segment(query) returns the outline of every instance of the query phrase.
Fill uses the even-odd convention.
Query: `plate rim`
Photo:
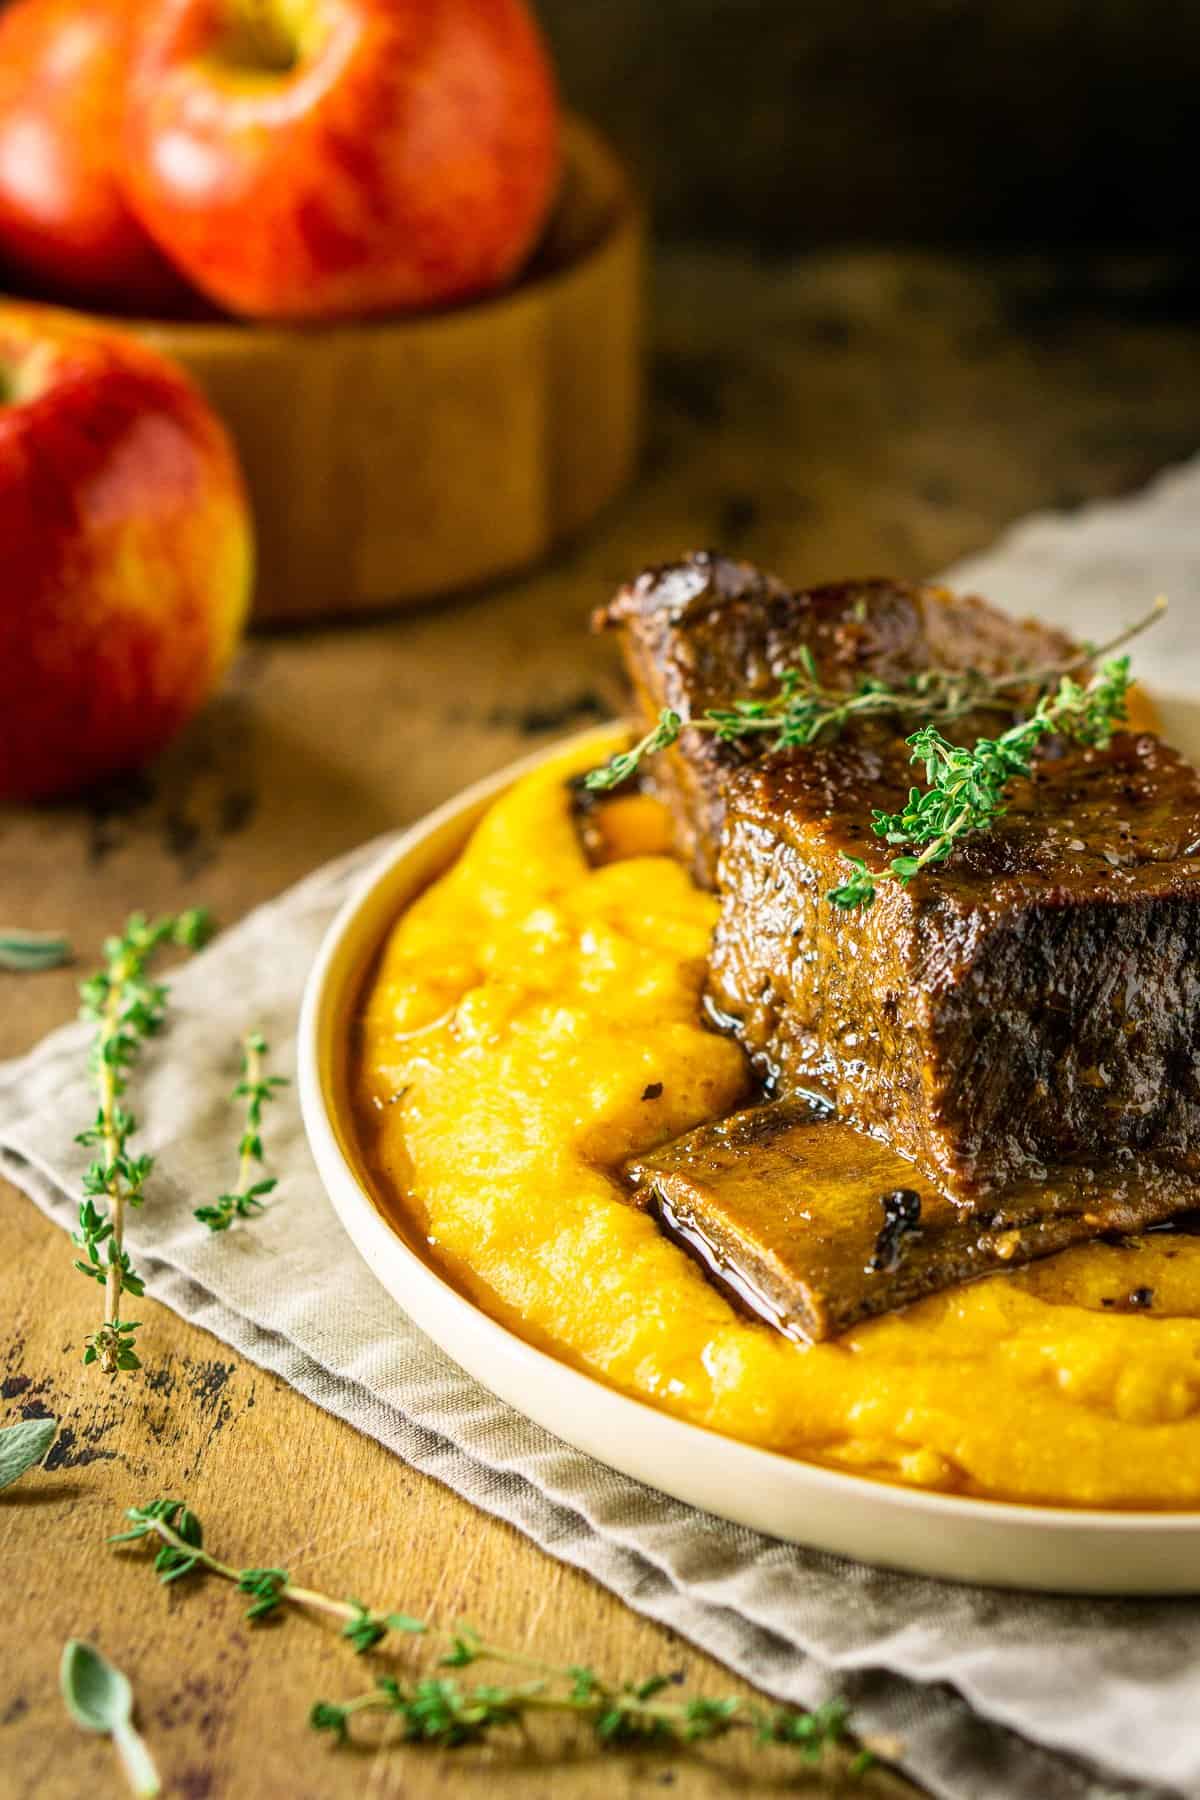
[[[477,817],[527,773],[587,744],[609,742],[622,723],[616,720],[564,737],[470,785],[407,827],[362,872],[326,930],[305,984],[298,1025],[297,1088],[303,1123],[323,1186],[356,1248],[393,1300],[460,1368],[554,1436],[688,1505],[698,1505],[627,1465],[599,1453],[564,1429],[557,1410],[551,1423],[536,1398],[547,1385],[577,1401],[581,1417],[600,1411],[629,1419],[633,1436],[649,1428],[669,1448],[727,1459],[730,1485],[767,1480],[807,1497],[898,1514],[932,1526],[1009,1528],[1044,1539],[1194,1540],[1200,1552],[1200,1510],[1080,1508],[948,1494],[834,1469],[744,1442],[654,1407],[526,1341],[471,1300],[414,1251],[376,1205],[339,1140],[335,1098],[327,1090],[323,1042],[350,984],[339,962],[351,957],[362,970],[383,934],[372,925],[370,951],[363,952],[364,919],[389,896],[422,849],[458,828],[464,841]],[[498,1367],[511,1363],[523,1378],[531,1404],[513,1399],[478,1367],[479,1356],[462,1357],[454,1325],[461,1323]],[[1200,1573],[1186,1586],[1065,1585],[1057,1591],[1162,1593],[1200,1592]],[[403,1271],[404,1299],[379,1268],[371,1250],[385,1250],[385,1260]],[[916,1563],[834,1551],[879,1566],[915,1569]],[[748,1524],[736,1511],[705,1504],[707,1510],[738,1524]],[[1047,1583],[1012,1578],[989,1584],[1027,1588]],[[783,1540],[823,1547],[798,1534]]]

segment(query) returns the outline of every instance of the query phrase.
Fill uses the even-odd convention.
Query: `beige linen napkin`
[[[841,1692],[863,1728],[903,1739],[905,1768],[946,1800],[1079,1800],[1126,1792],[1200,1794],[1200,1601],[1112,1602],[995,1593],[892,1574],[781,1544],[691,1510],[589,1460],[491,1397],[407,1322],[354,1250],[323,1193],[308,1153],[291,1088],[271,1112],[272,1169],[281,1179],[278,1201],[249,1229],[213,1236],[191,1218],[196,1196],[217,1193],[227,1176],[231,1047],[249,1019],[268,1033],[277,1070],[289,1068],[302,982],[330,917],[380,851],[378,843],[319,872],[224,935],[172,979],[174,1006],[169,1034],[149,1049],[138,1075],[138,1112],[157,1160],[153,1202],[130,1220],[130,1247],[153,1295],[342,1418],[521,1530],[551,1554],[583,1568],[638,1610],[669,1625],[775,1696],[807,1705]],[[1200,462],[1166,477],[1133,501],[1030,522],[951,578],[1095,637],[1135,615],[1160,588],[1172,594],[1172,618],[1138,646],[1138,664],[1166,696],[1173,734],[1187,738],[1186,675],[1200,641]],[[71,1136],[92,1105],[82,1072],[87,1028],[70,1024],[0,1071],[0,1170],[66,1229],[73,1225],[83,1155]]]

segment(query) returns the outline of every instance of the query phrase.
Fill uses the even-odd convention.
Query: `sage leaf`
[[[0,1429],[0,1490],[5,1489],[43,1460],[58,1430],[58,1420],[52,1417],[22,1420]]]
[[[64,1646],[60,1666],[60,1689],[68,1711],[81,1729],[111,1737],[136,1800],[154,1800],[161,1792],[160,1779],[148,1749],[132,1724],[133,1696],[129,1680],[92,1645],[72,1638]]]
[[[73,952],[70,942],[60,935],[0,928],[0,969],[16,972],[36,972],[60,966],[72,960]]]

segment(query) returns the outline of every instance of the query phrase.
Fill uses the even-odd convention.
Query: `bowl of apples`
[[[525,0],[15,0],[0,13],[0,282],[11,306],[37,305],[102,335],[119,326],[187,370],[229,427],[246,476],[257,539],[256,616],[291,621],[419,603],[523,568],[582,527],[618,490],[634,465],[639,427],[640,213],[618,161],[596,131],[561,110],[549,57]]]

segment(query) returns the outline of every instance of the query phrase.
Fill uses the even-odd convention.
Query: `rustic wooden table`
[[[1027,510],[1123,491],[1193,449],[1200,434],[1194,297],[1163,265],[1107,264],[1084,278],[1037,261],[986,266],[866,254],[755,268],[678,252],[660,260],[647,451],[642,482],[574,552],[527,580],[423,614],[312,634],[253,638],[219,700],[152,773],[77,805],[0,814],[3,922],[69,930],[85,967],[95,962],[101,937],[135,907],[156,911],[204,900],[227,922],[335,854],[426,809],[520,751],[621,705],[611,651],[585,633],[587,610],[639,564],[709,542],[757,557],[799,582],[845,574],[936,570]],[[409,1610],[484,1620],[499,1638],[628,1675],[683,1664],[705,1692],[736,1690],[726,1673],[519,1538],[151,1302],[146,1373],[115,1388],[79,1366],[81,1340],[94,1323],[94,1291],[71,1274],[66,1242],[15,1189],[0,1188],[4,1241],[3,1419],[52,1410],[64,1423],[49,1466],[0,1500],[0,1541],[9,1619],[0,1696],[0,1792],[49,1800],[122,1791],[110,1750],[69,1725],[55,1691],[59,1647],[69,1634],[92,1637],[133,1676],[143,1723],[173,1794],[200,1800],[246,1795],[504,1794],[581,1800],[662,1786],[690,1795],[777,1790],[797,1777],[785,1756],[720,1746],[702,1759],[602,1758],[550,1737],[523,1752],[335,1754],[304,1727],[312,1698],[356,1692],[361,1674],[328,1630],[299,1619],[255,1637],[225,1587],[166,1592],[102,1547],[125,1505],[155,1493],[187,1493],[218,1542],[244,1561],[284,1559],[334,1592],[400,1597]],[[75,972],[0,978],[0,1055],[21,1052],[73,1011]],[[912,1792],[881,1773],[866,1792]]]

